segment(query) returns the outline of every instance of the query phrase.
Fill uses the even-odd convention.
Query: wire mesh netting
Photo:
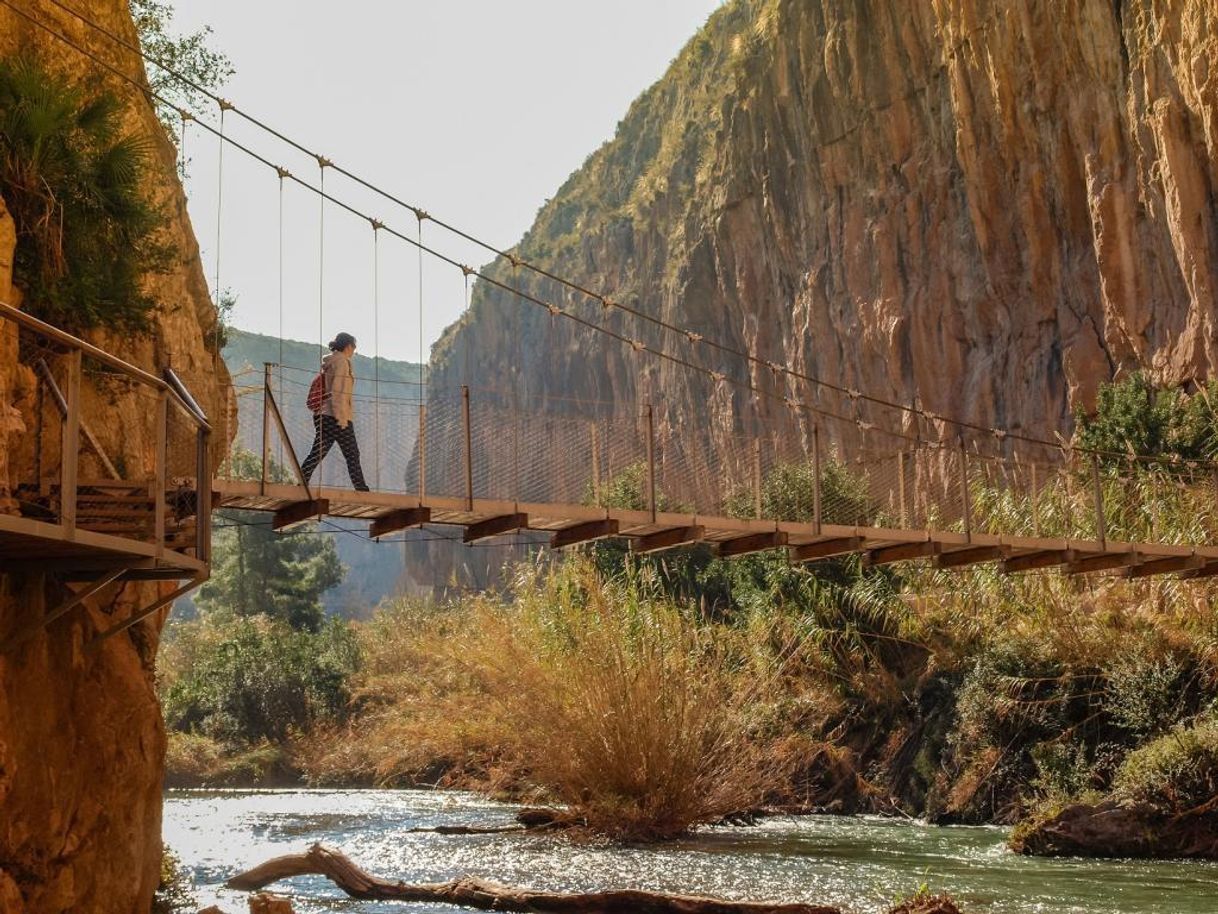
[[[378,397],[361,394],[354,397],[354,425],[369,485],[378,491],[557,505],[599,504],[627,508],[680,512],[703,515],[885,528],[1095,541],[1205,544],[1217,540],[1214,469],[1203,465],[1108,458],[1063,447],[1020,445],[989,437],[932,440],[855,423],[824,422],[792,432],[789,426],[756,424],[751,435],[687,428],[639,409],[628,414],[536,412],[505,406],[502,399],[481,391],[402,384]],[[241,478],[260,478],[264,446],[270,479],[291,482],[293,458],[302,462],[315,438],[315,419],[305,403],[309,374],[272,368],[268,385],[252,381],[237,387],[234,447],[220,474]],[[339,488],[351,485],[340,455],[324,460],[311,482]],[[270,407],[276,404],[284,435]]]

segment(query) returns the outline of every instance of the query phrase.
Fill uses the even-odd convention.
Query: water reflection
[[[515,809],[471,794],[412,791],[171,791],[166,796],[164,838],[193,873],[204,905],[217,904],[233,914],[246,911],[245,896],[218,887],[228,875],[278,854],[300,851],[316,840],[333,845],[376,874],[411,881],[440,881],[467,874],[543,889],[584,891],[628,887],[706,894],[745,899],[776,899],[838,905],[849,912],[875,912],[922,884],[952,892],[969,914],[1214,914],[1218,911],[1218,864],[1111,862],[1022,858],[1004,851],[1004,831],[990,828],[932,828],[913,823],[867,818],[816,817],[770,820],[755,828],[709,830],[681,841],[655,847],[576,847],[555,836],[489,835],[457,836],[407,832],[413,826],[510,824]],[[453,912],[449,906],[378,904],[348,900],[326,880],[301,877],[282,886],[301,912]]]

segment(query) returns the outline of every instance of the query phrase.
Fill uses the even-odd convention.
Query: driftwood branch
[[[564,894],[510,887],[468,877],[443,883],[412,884],[381,879],[365,872],[340,852],[315,844],[306,853],[278,857],[231,878],[225,885],[230,889],[255,891],[279,880],[299,875],[320,875],[328,878],[351,897],[364,900],[394,900],[410,902],[438,902],[486,910],[528,912],[540,914],[716,914],[842,914],[837,908],[810,905],[728,901],[702,897],[629,890]]]

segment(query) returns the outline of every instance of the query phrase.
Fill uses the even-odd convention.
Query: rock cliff
[[[736,0],[717,11],[656,84],[635,101],[617,131],[545,205],[514,253],[621,301],[739,349],[840,385],[945,414],[1042,434],[1069,429],[1074,406],[1090,404],[1098,383],[1141,366],[1169,385],[1212,376],[1218,363],[1215,294],[1218,272],[1218,9],[1211,0],[928,0]],[[759,417],[784,427],[793,417],[772,399],[749,404],[739,390],[630,350],[480,284],[468,316],[450,329],[433,352],[433,382],[509,389],[532,407],[564,408],[558,397],[607,398],[621,412],[650,399],[659,411],[660,427],[711,411],[709,434],[724,434]],[[776,386],[772,375],[585,301],[500,259],[490,274],[647,343],[765,388]],[[807,384],[782,388],[776,391],[837,408],[830,395]]]
[[[17,650],[0,656],[0,909],[7,914],[57,914],[63,912],[147,913],[159,874],[163,726],[153,687],[153,665],[162,618],[152,617],[92,653],[83,647],[88,636],[175,585],[141,584],[109,587]],[[227,373],[207,344],[216,321],[175,169],[175,153],[142,93],[100,71],[82,55],[4,8],[0,10],[0,55],[34,52],[49,67],[104,83],[127,102],[128,126],[155,140],[150,189],[164,204],[169,217],[165,232],[179,256],[168,273],[149,279],[160,306],[150,338],[134,341],[97,333],[92,340],[151,372],[172,365],[212,418],[228,409]],[[132,395],[87,378],[82,395],[104,449],[127,466],[146,464],[154,441],[150,410]],[[64,597],[63,585],[34,566],[0,573],[0,643]],[[140,61],[50,3],[30,2],[22,6],[130,76],[145,79]],[[18,363],[18,340],[10,325],[4,325],[0,355],[0,394],[20,410],[29,429],[35,425],[32,374]],[[136,38],[126,0],[77,0],[76,5],[108,28],[132,41]],[[0,290],[7,300],[20,299],[20,289],[10,289],[13,230],[6,211],[0,221]],[[20,463],[13,470],[19,476],[30,468]]]

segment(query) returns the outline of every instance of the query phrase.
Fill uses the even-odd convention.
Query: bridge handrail
[[[158,553],[169,548],[166,539],[168,505],[167,501],[169,429],[168,404],[172,403],[188,420],[188,428],[193,427],[196,478],[210,479],[210,442],[212,428],[205,413],[183,382],[171,369],[166,368],[161,378],[122,359],[91,343],[18,309],[8,302],[0,301],[0,320],[6,320],[66,349],[69,353],[65,388],[61,390],[44,359],[36,361],[34,367],[60,415],[62,437],[58,524],[70,540],[77,528],[80,451],[83,436],[115,480],[121,480],[116,465],[105,455],[81,414],[81,359],[86,356],[154,392],[159,401],[155,416],[155,464],[151,478],[155,532]],[[211,494],[207,485],[196,496],[195,512],[196,518],[195,555],[206,564],[209,554]]]

